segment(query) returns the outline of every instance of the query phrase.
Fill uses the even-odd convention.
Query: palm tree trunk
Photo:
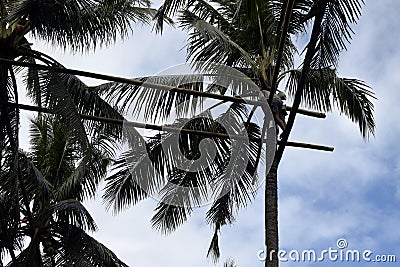
[[[266,249],[265,253],[265,267],[278,267],[279,265],[278,259],[277,255],[279,247],[278,224],[278,201],[277,178],[277,172],[278,164],[275,159],[266,177],[265,196],[265,245]]]
[[[303,64],[303,68],[293,104],[293,110],[290,112],[286,128],[283,133],[282,143],[278,148],[275,155],[274,161],[266,177],[265,200],[265,235],[266,255],[265,267],[278,267],[279,263],[277,255],[279,250],[278,223],[278,202],[277,179],[277,172],[278,166],[283,154],[283,151],[288,140],[288,137],[292,129],[295,117],[300,104],[302,92],[304,88],[305,79],[315,52],[315,48],[318,40],[318,36],[320,33],[322,21],[327,6],[328,0],[321,0],[321,4],[319,7],[319,12],[316,16],[314,23],[313,28],[306,55]]]

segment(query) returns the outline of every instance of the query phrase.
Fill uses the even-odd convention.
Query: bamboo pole
[[[243,140],[247,139],[251,141],[259,141],[259,138],[248,138],[244,136],[236,135],[227,135],[229,134],[211,132],[194,130],[190,129],[173,127],[171,126],[166,126],[151,124],[130,121],[111,118],[94,116],[90,115],[83,114],[79,114],[82,119],[100,122],[131,126],[137,128],[169,132],[177,132],[189,134],[205,136],[209,137],[226,138],[230,138],[239,140]],[[292,147],[303,148],[315,150],[326,151],[332,152],[334,149],[333,147],[304,143],[288,141],[286,145]],[[23,104],[17,104],[8,102],[6,105],[12,107],[17,107],[22,110],[40,112],[54,114],[50,109],[45,108]],[[276,143],[281,144],[280,139]],[[266,140],[262,141],[266,143]]]
[[[107,75],[73,69],[45,66],[47,65],[35,64],[26,62],[22,62],[16,61],[0,58],[0,62],[4,62],[13,65],[24,67],[29,67],[41,70],[50,70],[59,73],[64,73],[79,76],[93,78],[101,80],[123,83],[166,91],[170,91],[214,99],[232,102],[235,102],[251,104],[256,106],[260,106],[266,103],[261,101],[249,100],[245,100],[239,97],[222,95],[205,92],[191,90],[183,88],[145,82],[140,80]],[[317,118],[325,118],[326,116],[324,113],[300,109],[296,112],[306,116]],[[287,110],[291,110],[291,106],[286,106]]]

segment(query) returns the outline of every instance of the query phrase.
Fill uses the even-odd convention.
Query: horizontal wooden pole
[[[316,118],[326,118],[326,114],[321,112],[311,111],[310,110],[298,109],[297,112],[299,114]],[[292,109],[292,107],[290,106],[286,106],[286,109],[289,111],[293,110]]]
[[[260,138],[248,138],[243,136],[235,135],[230,135],[222,133],[209,132],[205,131],[201,131],[183,128],[179,128],[168,126],[164,126],[123,120],[111,118],[102,117],[80,114],[80,116],[82,119],[107,123],[112,123],[121,125],[125,124],[137,128],[169,132],[177,132],[189,134],[198,135],[209,137],[226,138],[238,139],[239,140],[247,139],[250,141],[260,141]],[[332,152],[335,148],[321,145],[317,145],[305,143],[295,142],[289,141],[286,146],[294,147],[310,149],[324,151],[328,151]],[[22,104],[18,104],[8,102],[6,105],[14,108],[18,106],[19,109],[24,110],[47,113],[55,113],[46,108],[41,107]],[[280,144],[279,139],[276,143]]]
[[[123,83],[166,91],[170,91],[187,94],[200,97],[204,97],[219,100],[234,102],[244,103],[259,106],[265,104],[265,102],[253,100],[245,100],[239,97],[222,95],[199,91],[190,90],[190,89],[176,87],[158,84],[150,83],[135,79],[132,79],[102,74],[72,69],[58,67],[54,67],[40,64],[35,64],[26,62],[22,62],[0,58],[0,62],[4,62],[13,65],[24,67],[28,67],[37,69],[42,70],[46,70],[53,71],[59,73],[64,73],[79,76],[92,78],[102,80]],[[300,109],[298,111],[299,114],[316,118],[324,118],[327,116],[323,113]],[[291,110],[291,106],[287,106],[287,110]]]
[[[324,151],[332,152],[334,151],[334,147],[325,146],[321,145],[317,145],[313,144],[299,142],[289,141],[286,144],[286,146],[302,148],[317,150]],[[280,145],[282,142],[279,140],[276,142]]]

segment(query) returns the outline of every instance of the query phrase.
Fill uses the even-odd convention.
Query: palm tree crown
[[[294,100],[294,111],[289,117],[293,120],[300,102],[306,106],[324,112],[330,111],[335,107],[359,126],[362,136],[367,138],[374,133],[375,124],[371,99],[375,97],[367,85],[359,80],[340,77],[336,69],[340,52],[344,49],[351,38],[351,24],[355,23],[360,15],[362,1],[354,0],[286,1],[282,0],[266,1],[204,1],[200,0],[182,1],[166,0],[157,13],[159,30],[162,30],[162,21],[166,16],[177,15],[179,26],[188,31],[187,58],[193,65],[202,70],[214,71],[213,67],[215,63],[224,64],[237,69],[248,75],[263,90],[275,92],[278,87],[284,88]],[[131,150],[117,164],[118,173],[109,177],[105,195],[106,201],[118,211],[147,197],[147,191],[137,186],[135,182],[144,178],[142,169],[136,169],[140,164],[137,151]],[[155,120],[160,117],[166,118],[171,115],[172,107],[178,106],[183,96],[175,93],[155,93],[156,90],[142,90],[138,87],[114,84],[108,84],[98,88],[110,99],[126,107],[133,103],[139,103],[141,107],[148,108],[146,119]],[[233,223],[238,208],[245,206],[253,197],[244,192],[250,192],[253,184],[243,175],[233,191],[216,200],[207,213],[207,221],[215,227],[209,251],[209,255],[219,258],[218,235],[221,226]],[[192,187],[205,180],[203,176],[176,170],[171,162],[171,154],[162,151],[162,143],[171,136],[161,134],[146,142],[147,149],[150,159],[162,177],[148,175],[150,180],[171,182]],[[191,204],[197,203],[196,196],[188,196],[181,201],[188,205],[179,206],[169,205],[167,200],[172,193],[166,188],[162,188],[163,196],[152,220],[154,227],[164,233],[168,233],[184,222],[192,212]],[[304,63],[296,69],[294,58],[298,50],[293,37],[301,35],[306,36],[311,22],[312,27],[311,38],[303,54]],[[256,172],[260,155],[260,146],[256,142],[247,147],[253,163],[249,165],[249,174]],[[195,90],[207,90],[224,94],[229,93],[225,88],[214,86],[204,88],[195,86],[189,82],[180,82],[172,84]],[[226,175],[226,165],[219,165],[215,175],[209,174],[205,176],[215,180]],[[192,140],[191,136],[185,136],[180,144],[189,155],[195,151],[192,145],[185,147],[183,140]],[[226,141],[216,140],[213,141],[228,149],[220,151],[225,155],[229,155],[232,143],[222,144]],[[249,107],[241,106],[244,115],[240,120],[251,121],[252,112],[248,112]],[[198,121],[191,129],[208,129],[207,121]],[[265,122],[263,128],[253,127],[255,136],[264,138]],[[169,79],[167,83],[178,79],[159,77],[159,82]],[[290,128],[285,134],[284,145],[290,132]],[[231,156],[225,156],[224,161],[232,160]],[[180,127],[183,123],[177,121],[175,126]]]

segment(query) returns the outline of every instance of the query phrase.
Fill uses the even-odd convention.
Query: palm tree
[[[1,255],[7,250],[15,262],[14,248],[21,249],[22,243],[17,234],[17,230],[20,224],[21,200],[26,213],[33,213],[29,197],[29,189],[23,178],[21,160],[18,141],[19,114],[18,95],[21,91],[17,87],[16,75],[21,69],[12,65],[13,60],[31,63],[39,62],[53,68],[45,71],[30,68],[23,74],[27,92],[31,99],[37,106],[46,108],[52,113],[58,114],[64,121],[68,121],[67,125],[79,142],[81,150],[87,152],[82,159],[82,167],[96,159],[96,153],[89,139],[105,136],[110,138],[108,145],[113,145],[120,136],[120,126],[96,122],[83,123],[79,115],[80,113],[111,118],[122,119],[120,113],[74,76],[55,72],[55,67],[62,70],[63,66],[51,57],[33,49],[27,38],[41,39],[66,50],[68,49],[75,52],[94,49],[112,44],[117,38],[126,38],[130,32],[132,23],[138,22],[147,23],[152,18],[154,11],[147,0],[130,1],[122,0],[112,0],[96,1],[76,0],[72,1],[0,0],[0,163],[1,167],[0,178],[2,182],[0,186],[2,222],[0,230]],[[69,179],[71,190],[80,184],[81,178]],[[37,251],[38,243],[31,245],[36,248],[30,251]],[[97,184],[96,180],[87,183]]]
[[[351,24],[356,23],[360,13],[362,0],[323,0],[225,1],[220,0],[210,1],[182,1],[166,0],[157,14],[159,27],[164,16],[176,14],[179,10],[179,25],[189,32],[187,48],[189,61],[201,69],[206,69],[216,63],[224,64],[239,69],[255,80],[261,90],[271,91],[269,102],[280,84],[287,78],[286,91],[294,98],[293,107],[288,120],[288,124],[274,158],[273,164],[266,178],[265,199],[265,217],[267,256],[273,250],[278,251],[277,188],[277,170],[300,103],[319,111],[326,112],[336,108],[359,126],[362,136],[367,139],[374,131],[373,105],[370,99],[375,97],[363,81],[339,77],[336,69],[339,55],[351,38]],[[153,91],[112,84],[102,88],[110,98],[121,102],[125,106],[135,100],[142,106],[148,107],[147,118],[155,120],[160,116],[168,117],[172,106],[179,102],[182,95],[171,93],[158,95]],[[237,209],[246,205],[252,198],[245,190],[251,190],[253,183],[247,183],[248,179],[241,177],[240,183],[231,194],[227,194],[215,201],[207,213],[207,221],[214,225],[215,230],[209,250],[209,254],[217,258],[219,254],[218,243],[218,233],[221,226],[233,223]],[[215,173],[205,173],[205,177],[187,177],[190,173],[179,173],[171,162],[171,153],[161,151],[161,143],[170,136],[161,134],[145,143],[151,163],[155,164],[162,177],[155,176],[155,183],[172,182],[190,187],[206,179],[217,180],[226,173],[225,165],[218,166]],[[134,182],[144,178],[141,171],[135,168],[131,173],[123,158],[117,165],[120,171],[109,178],[105,197],[107,202],[118,211],[147,197],[147,189],[143,190]],[[192,211],[190,204],[198,204],[198,196],[187,196],[182,200],[183,206],[168,205],[168,200],[171,196],[171,190],[163,188],[163,197],[152,220],[155,227],[165,233],[172,231],[186,220]],[[300,68],[294,68],[294,60],[297,50],[291,37],[306,34],[311,25],[312,27],[310,39],[303,53],[304,57]],[[253,160],[248,176],[255,172],[261,155],[259,144],[255,143],[249,151]],[[141,164],[134,150],[124,158],[131,158],[130,164],[135,167]],[[278,260],[275,253],[272,259],[267,258],[266,266],[278,266]],[[266,126],[265,121],[263,126],[252,133],[263,138]],[[188,83],[174,84],[193,90],[203,90]],[[190,129],[207,130],[200,122],[189,127]],[[250,122],[253,111],[240,118]],[[179,143],[189,155],[192,147]],[[222,87],[212,88],[222,94],[227,93]],[[221,153],[229,153],[229,149],[224,149]],[[185,135],[184,140],[194,139]],[[156,190],[154,185],[150,193]],[[213,141],[222,143],[226,141]]]
[[[132,22],[142,22],[147,23],[154,13],[153,9],[149,8],[149,2],[145,0],[141,1],[87,1],[81,0],[57,2],[51,1],[15,1],[1,0],[0,5],[0,20],[1,24],[0,31],[0,58],[4,59],[31,62],[39,61],[49,66],[56,67],[62,67],[57,61],[46,55],[33,49],[27,39],[28,33],[33,37],[47,41],[64,49],[69,49],[73,51],[84,51],[111,44],[118,38],[124,38],[128,35]],[[41,106],[46,104],[56,112],[68,116],[73,116],[78,110],[89,109],[91,103],[87,103],[89,99],[94,102],[101,102],[97,97],[75,81],[67,81],[73,79],[67,76],[59,77],[54,73],[40,73],[30,68],[27,77],[27,87],[28,93],[36,104]],[[1,75],[1,121],[3,126],[1,132],[1,140],[5,140],[1,147],[1,152],[7,145],[16,146],[16,122],[18,109],[7,107],[7,102],[17,102],[18,98],[15,73],[19,68],[14,68],[6,61],[2,61],[0,65]],[[104,103],[102,107],[92,108],[89,113],[98,112],[105,116],[109,113],[115,113]],[[61,88],[63,92],[58,95],[51,91],[51,86],[55,87],[56,83],[65,83]],[[73,108],[67,110],[74,110],[69,112],[62,108],[69,103]],[[78,93],[81,97],[86,95],[83,101],[77,103]],[[66,87],[68,86],[76,86],[72,89]]]
[[[18,218],[22,213],[23,219],[15,225],[10,225],[9,219],[13,219],[12,212],[8,212],[6,206],[1,202],[1,211],[5,216],[1,216],[2,232],[7,238],[2,239],[3,243],[1,249],[6,249],[12,256],[11,266],[63,266],[67,265],[82,266],[127,266],[109,249],[89,235],[85,231],[95,231],[97,227],[92,217],[82,204],[83,200],[94,195],[100,180],[107,174],[107,168],[111,162],[112,151],[103,149],[108,140],[103,138],[92,139],[90,143],[93,153],[88,165],[82,158],[86,156],[79,141],[79,137],[68,128],[68,122],[54,116],[41,115],[38,119],[32,121],[31,132],[31,140],[32,148],[29,153],[19,151],[19,171],[25,194],[18,200],[19,210]],[[29,202],[30,209],[26,209],[25,201]],[[1,193],[2,201],[6,193]],[[16,256],[18,250],[22,251]]]

